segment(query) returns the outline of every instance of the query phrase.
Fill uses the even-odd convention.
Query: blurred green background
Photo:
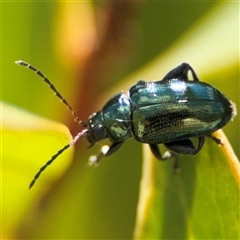
[[[160,79],[170,70],[184,61],[190,63],[202,80],[214,85],[239,106],[239,21],[239,3],[199,2],[61,2],[2,2],[2,100],[41,116],[66,124],[74,136],[79,128],[72,120],[72,116],[41,80],[31,72],[14,64],[14,61],[21,59],[31,63],[45,73],[78,113],[82,120],[86,120],[89,115],[100,108],[105,101],[118,91],[125,90],[141,78],[149,81]],[[90,150],[86,150],[87,145],[86,141],[79,141],[74,161],[58,181],[37,186],[32,190],[27,192],[27,186],[19,189],[21,197],[11,194],[11,198],[19,198],[18,205],[25,201],[29,203],[25,208],[24,212],[18,213],[18,206],[3,204],[4,209],[15,208],[18,221],[8,222],[3,234],[5,238],[33,239],[37,238],[120,239],[128,239],[132,237],[135,221],[141,171],[141,144],[129,139],[116,154],[103,160],[97,168],[87,168],[87,158],[98,151],[100,144]],[[221,30],[221,20],[225,17],[216,18],[216,28],[207,28],[207,19],[217,15],[219,7],[228,14],[231,10],[229,27],[234,35],[223,34],[216,36]],[[224,129],[237,155],[240,156],[239,139],[239,116]],[[40,152],[47,148],[53,154],[58,150],[42,143],[39,147]],[[39,163],[29,173],[29,182],[39,167]],[[2,180],[9,192],[15,191],[10,183]],[[43,164],[49,159],[42,159]],[[38,187],[47,188],[39,191]],[[2,194],[3,199],[9,195]],[[201,28],[205,20],[205,27]],[[25,168],[23,162],[20,167]],[[12,202],[5,199],[5,203]]]

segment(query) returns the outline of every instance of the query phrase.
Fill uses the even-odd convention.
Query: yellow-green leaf
[[[8,234],[15,226],[31,203],[33,204],[37,197],[47,191],[52,183],[67,169],[73,154],[73,148],[71,148],[60,156],[54,163],[54,167],[48,167],[35,184],[30,193],[28,190],[29,184],[36,173],[56,152],[70,141],[71,136],[67,128],[62,124],[45,119],[32,114],[26,111],[8,104],[1,102],[1,113],[2,117],[1,132],[2,141],[1,145],[2,173],[2,214],[4,238],[9,238]]]

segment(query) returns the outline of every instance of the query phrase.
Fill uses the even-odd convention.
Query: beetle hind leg
[[[162,161],[166,160],[170,158],[173,158],[174,162],[173,163],[173,169],[174,173],[178,172],[179,169],[178,158],[177,154],[189,154],[194,155],[198,153],[202,148],[203,147],[205,138],[203,137],[199,137],[198,140],[198,144],[197,148],[195,147],[190,139],[187,139],[163,144],[170,150],[168,151],[166,151],[163,156],[162,156],[159,148],[157,144],[149,144],[151,150],[153,154],[157,159]]]
[[[199,137],[198,140],[199,140],[197,149],[196,147],[195,147],[190,139],[188,139],[172,142],[163,144],[168,148],[168,149],[176,153],[183,154],[187,154],[194,155],[198,153],[202,148],[203,147],[205,138],[203,137]]]
[[[163,79],[161,80],[169,80],[174,78],[183,80],[188,81],[188,74],[187,76],[188,71],[191,71],[192,75],[194,81],[199,81],[199,80],[195,72],[191,66],[187,63],[182,63],[182,64],[178,66],[165,75]]]
[[[217,144],[222,146],[223,144],[220,138],[218,138],[212,135],[207,135],[207,137],[211,138],[213,141],[217,143]]]

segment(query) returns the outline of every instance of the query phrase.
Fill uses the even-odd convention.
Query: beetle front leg
[[[190,65],[186,63],[182,63],[182,64],[178,66],[165,75],[163,79],[161,80],[167,80],[174,79],[174,78],[183,80],[188,81],[188,71],[191,71],[193,78],[194,81],[199,81],[199,80],[195,72]]]
[[[119,149],[123,143],[123,141],[121,142],[117,142],[111,143],[113,144],[109,147],[108,151],[103,155],[107,156],[110,156],[111,155]]]
[[[90,156],[89,161],[89,163],[92,167],[92,165],[96,165],[100,160],[103,156],[109,156],[111,155],[118,150],[123,143],[124,142],[114,142],[110,147],[107,145],[102,146],[101,149],[100,153],[97,155]]]

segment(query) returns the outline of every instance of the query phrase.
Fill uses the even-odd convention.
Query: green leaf
[[[154,159],[148,147],[144,147],[144,163],[142,175],[140,195],[138,206],[137,222],[135,228],[135,239],[239,239],[239,222],[240,214],[238,210],[239,206],[239,197],[240,167],[239,162],[222,131],[219,130],[216,136],[222,140],[223,146],[219,147],[215,142],[210,139],[207,140],[202,151],[197,156],[183,156],[179,157],[181,170],[178,174],[173,174],[171,163],[165,162],[161,164]]]
[[[51,183],[57,180],[67,168],[73,155],[73,148],[61,155],[54,164],[54,168],[48,167],[42,174],[39,181],[36,182],[37,187],[32,187],[30,197],[28,189],[29,184],[33,177],[51,156],[70,141],[71,136],[67,128],[62,124],[39,117],[19,108],[1,102],[2,123],[1,125],[2,147],[1,151],[2,167],[2,213],[4,237],[8,237],[8,234],[15,226],[26,210],[38,197],[49,189]]]

